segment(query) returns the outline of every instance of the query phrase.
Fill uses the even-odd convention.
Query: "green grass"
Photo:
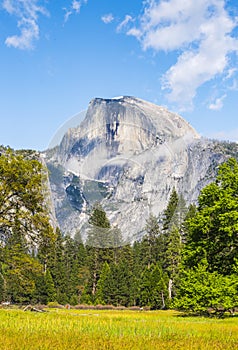
[[[144,312],[132,311],[62,310],[53,309],[46,313],[25,312],[20,310],[0,310],[0,350],[44,350],[48,349],[65,350],[77,349],[90,350],[106,350],[132,349],[139,350],[187,349],[196,350],[210,349],[215,350],[238,349],[238,318],[232,317],[221,320],[217,319],[208,319],[200,317],[179,317],[179,313],[171,311],[152,311]]]

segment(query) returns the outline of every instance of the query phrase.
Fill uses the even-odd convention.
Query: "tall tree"
[[[4,248],[3,270],[4,284],[5,289],[4,292],[6,299],[12,302],[20,303],[25,302],[30,302],[34,297],[36,290],[36,282],[42,273],[42,267],[37,260],[33,258],[28,254],[25,251],[24,247],[16,240],[14,243],[12,241],[10,245],[7,244]]]
[[[111,287],[112,289],[111,280],[111,269],[108,263],[106,261],[103,265],[97,285],[96,300],[97,305],[98,304],[109,304],[111,301]]]
[[[149,306],[153,309],[165,309],[168,304],[168,294],[167,285],[168,281],[167,277],[163,272],[161,268],[157,265],[151,265],[150,268],[146,267],[142,274],[140,284],[140,302],[141,306]]]
[[[164,211],[162,221],[162,233],[160,236],[159,242],[160,246],[160,261],[163,268],[166,269],[168,265],[167,256],[167,250],[169,239],[170,231],[173,226],[178,226],[177,208],[179,200],[179,197],[175,189],[174,187],[170,196],[166,209]]]
[[[209,271],[216,271],[222,274],[227,275],[232,273],[238,256],[238,176],[238,165],[236,160],[232,158],[219,167],[218,175],[216,181],[205,187],[201,192],[199,199],[199,205],[195,216],[188,221],[189,236],[185,251],[185,264],[191,267],[196,266],[202,259],[206,258]]]
[[[48,212],[46,206],[43,188],[44,180],[42,176],[43,174],[43,167],[41,163],[35,159],[27,158],[20,154],[15,154],[10,149],[0,154],[0,229],[1,241],[5,242],[12,233],[14,228],[23,234],[27,235],[27,241],[29,246],[36,244],[40,236],[39,234],[49,222]]]
[[[146,233],[143,238],[141,244],[141,249],[142,259],[143,263],[147,265],[148,269],[152,263],[156,263],[157,260],[158,262],[159,252],[160,248],[161,250],[160,237],[160,230],[157,218],[151,214],[148,219],[145,227]]]
[[[177,219],[175,213],[176,215],[176,210],[178,205],[179,199],[179,197],[175,189],[176,188],[173,188],[166,208],[163,215],[163,230],[168,230],[171,226]]]
[[[207,261],[203,260],[198,266],[187,270],[183,270],[181,274],[180,286],[177,295],[173,302],[173,306],[182,310],[208,314],[210,310],[217,313],[223,313],[228,310],[233,311],[238,303],[238,280],[237,275],[223,276],[215,271],[209,273]]]
[[[95,299],[96,294],[96,290],[97,284],[103,264],[106,262],[110,263],[113,259],[113,247],[112,236],[110,228],[110,223],[101,205],[97,203],[93,208],[92,212],[89,219],[89,223],[90,227],[86,243],[89,259],[88,261],[89,265],[90,273],[91,277],[89,282],[91,286],[91,291],[92,299]]]
[[[111,286],[111,292],[110,299],[111,303],[118,306],[120,305],[127,306],[133,304],[133,290],[131,289],[132,285],[133,281],[134,283],[132,272],[128,267],[127,261],[123,259],[117,264],[112,264],[111,267],[111,279],[109,282]]]
[[[46,303],[57,300],[56,299],[56,292],[54,282],[51,274],[49,270],[48,268],[44,276],[44,281],[46,296]]]
[[[184,219],[183,226],[184,231],[182,237],[182,242],[185,243],[187,242],[187,240],[189,232],[189,223],[192,218],[195,217],[197,209],[196,205],[194,204],[190,204],[187,210],[187,211],[186,215]]]
[[[182,257],[182,242],[181,235],[179,231],[179,228],[174,225],[170,228],[170,229],[167,242],[166,257],[166,270],[168,274],[169,278],[169,283],[168,287],[169,295],[169,299],[171,299],[176,293],[176,288],[178,284],[179,280],[179,273],[180,265]]]

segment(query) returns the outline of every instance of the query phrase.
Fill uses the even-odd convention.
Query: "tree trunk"
[[[172,298],[172,294],[173,280],[171,279],[169,279],[168,289],[169,297],[170,301]]]
[[[162,309],[165,309],[165,303],[163,291],[161,293],[162,305]]]

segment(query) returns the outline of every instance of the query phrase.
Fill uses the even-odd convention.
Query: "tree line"
[[[51,228],[47,204],[45,200],[42,177],[45,173],[41,162],[29,152],[17,152],[7,149],[0,154],[0,300],[16,303],[40,303],[45,304],[56,301],[61,304],[108,304],[118,306],[148,306],[152,309],[161,309],[174,308],[200,313],[233,311],[238,305],[238,163],[233,157],[220,166],[216,180],[202,190],[198,199],[198,205],[187,206],[182,196],[173,189],[166,208],[160,218],[150,215],[145,228],[145,234],[141,240],[128,244],[122,240],[123,235],[117,227],[112,227],[101,205],[97,202],[91,210],[87,240],[83,244],[79,232],[74,238],[62,235],[59,229]]]

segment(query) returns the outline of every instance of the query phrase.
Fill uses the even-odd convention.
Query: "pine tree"
[[[19,243],[11,244],[10,248],[6,245],[4,255],[4,266],[3,273],[5,284],[5,295],[7,300],[18,303],[26,302],[30,302],[34,297],[36,290],[36,281],[38,277],[42,274],[42,266],[33,258],[26,253],[25,253]]]
[[[87,245],[95,247],[105,248],[109,246],[110,247],[111,247],[110,234],[110,223],[107,217],[105,212],[102,207],[99,203],[96,203],[93,209],[89,219],[89,223],[91,226],[91,230],[89,230],[87,240]]]
[[[124,244],[121,231],[117,226],[111,228],[112,243],[113,255],[113,261],[116,265],[120,260],[120,256],[122,251],[122,246],[123,248]]]
[[[98,304],[108,304],[111,299],[111,293],[110,291],[111,285],[110,281],[111,277],[111,270],[109,265],[106,261],[103,265],[97,285],[96,300],[97,305]]]
[[[160,239],[161,239],[161,256],[160,260],[163,268],[169,276],[169,281],[168,286],[169,296],[170,300],[176,292],[176,288],[178,284],[179,265],[181,261],[182,247],[182,241],[185,240],[185,226],[184,224],[187,212],[186,204],[183,196],[180,195],[179,197],[174,187],[167,206],[164,212],[163,227],[164,232]]]
[[[92,299],[95,299],[96,294],[96,290],[97,284],[103,264],[106,262],[110,263],[113,259],[112,237],[110,227],[110,223],[101,205],[97,203],[94,207],[90,216],[89,220],[90,228],[87,239],[86,244],[89,259],[88,261],[90,272],[91,277],[89,283],[91,287],[91,291]]]
[[[146,267],[142,274],[140,284],[140,306],[149,306],[153,309],[162,309],[166,308],[168,302],[167,279],[166,275],[164,275],[162,269],[157,265],[151,265],[150,268]]]
[[[188,210],[185,200],[182,194],[179,194],[178,199],[177,205],[172,222],[171,223],[171,227],[175,225],[178,229],[181,237],[182,242],[183,241],[185,240],[185,221],[187,216]]]
[[[46,296],[46,303],[57,300],[56,299],[56,292],[54,284],[50,271],[47,269],[45,274],[44,277],[45,290]]]
[[[166,270],[170,279],[168,287],[169,295],[170,300],[176,293],[176,288],[179,281],[179,270],[182,257],[182,246],[181,235],[178,228],[176,226],[172,226],[169,233],[168,237],[166,253]]]
[[[133,290],[132,285],[134,281],[131,269],[128,268],[127,260],[123,259],[118,263],[120,264],[115,265],[114,270],[112,268],[112,272],[114,272],[114,279],[116,283],[116,292],[114,304],[116,301],[116,305],[120,305],[125,306],[133,305]]]
[[[179,197],[174,187],[173,189],[169,199],[168,204],[164,212],[163,219],[163,230],[168,230],[174,222],[175,221],[177,220],[176,215],[176,210],[178,205],[179,199]]]
[[[174,187],[173,189],[169,199],[166,209],[164,210],[162,222],[162,232],[158,239],[158,243],[159,247],[158,254],[159,254],[158,259],[160,262],[161,266],[165,269],[167,268],[168,261],[167,260],[167,252],[166,254],[168,244],[170,231],[172,226],[178,224],[178,219],[177,210],[179,199],[179,197]]]
[[[142,240],[141,245],[141,251],[143,264],[148,265],[148,269],[152,263],[156,263],[156,261],[158,261],[159,256],[160,244],[160,240],[159,238],[160,234],[160,230],[159,226],[158,221],[155,216],[151,214],[147,221],[145,229],[146,233]]]
[[[65,269],[67,285],[67,289],[65,291],[69,299],[73,298],[74,300],[79,299],[79,272],[82,267],[86,264],[86,253],[82,243],[77,242],[67,235],[64,239],[64,258],[63,258]]]
[[[129,244],[122,247],[121,254],[121,260],[124,264],[128,274],[130,275],[130,283],[128,286],[128,291],[130,295],[129,300],[129,305],[133,306],[138,305],[139,301],[139,285],[140,277],[144,267],[141,258],[141,243],[137,242],[134,242],[133,246],[129,245]]]
[[[195,204],[190,204],[187,211],[185,218],[183,223],[184,233],[182,237],[182,242],[185,243],[187,242],[189,233],[189,223],[191,219],[195,217],[197,210],[197,208]]]
[[[56,293],[56,300],[60,303],[64,304],[68,303],[68,299],[65,293],[66,292],[68,287],[67,284],[67,274],[66,267],[64,259],[64,239],[62,236],[61,232],[57,229],[57,234],[51,254],[48,257],[48,262],[47,267],[49,270],[52,276],[54,282]]]

